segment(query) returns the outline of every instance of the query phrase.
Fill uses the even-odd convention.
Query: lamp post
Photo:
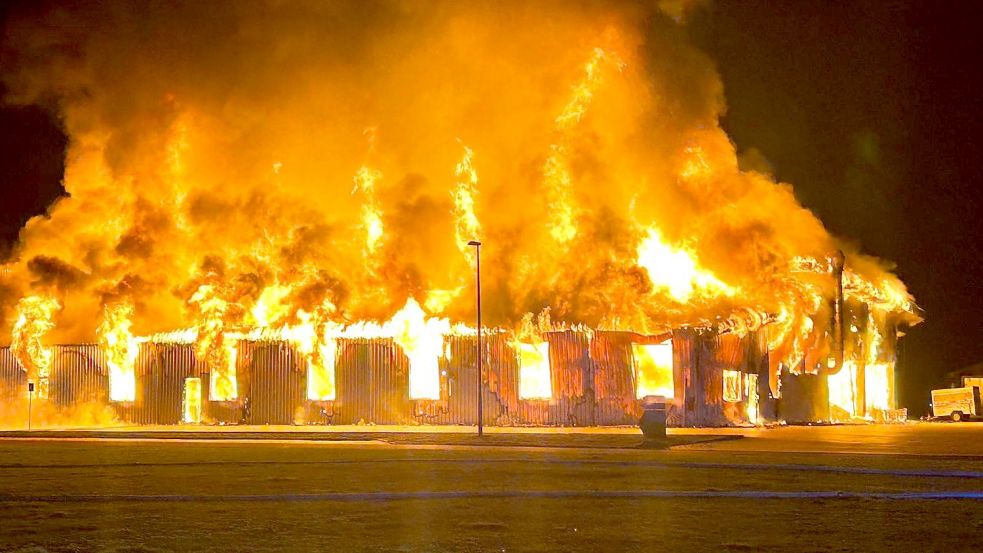
[[[480,250],[481,242],[476,240],[471,240],[467,245],[475,247],[476,257],[476,284],[477,306],[477,416],[478,437],[483,436],[482,380],[482,362],[481,325],[481,296],[480,273]]]
[[[28,423],[27,428],[29,432],[31,430],[32,406],[32,402],[35,385],[33,381],[29,381],[28,384],[29,406],[28,413]]]

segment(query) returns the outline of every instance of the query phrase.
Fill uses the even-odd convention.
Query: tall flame
[[[562,245],[574,239],[577,234],[577,208],[572,190],[573,184],[569,166],[569,145],[564,142],[586,113],[601,82],[600,66],[604,61],[613,59],[611,55],[601,48],[595,48],[589,61],[585,64],[583,77],[574,85],[570,98],[559,115],[555,119],[556,130],[561,138],[560,142],[552,144],[543,169],[547,195],[551,213],[550,222],[550,233],[554,240]],[[614,58],[619,71],[625,66]]]
[[[415,300],[411,299],[385,326],[392,334],[394,341],[401,347],[409,359],[409,390],[411,399],[440,399],[440,379],[438,362],[443,350],[443,335],[450,333],[451,327],[448,319],[428,318]]]
[[[233,340],[222,339],[221,343],[220,356],[212,355],[212,360],[217,358],[218,362],[209,362],[209,399],[213,401],[231,401],[237,399],[238,395],[237,369],[238,353],[237,343]]]
[[[48,394],[48,379],[50,372],[53,354],[51,349],[43,344],[44,336],[54,327],[53,315],[61,306],[55,298],[44,296],[29,296],[20,300],[17,305],[17,315],[12,334],[11,349],[21,365],[26,371],[29,380],[37,382],[37,395],[42,398],[46,398]]]
[[[163,4],[156,18],[101,3],[80,3],[29,19],[0,46],[23,64],[0,70],[11,102],[55,104],[68,137],[63,198],[26,225],[0,276],[0,304],[17,356],[34,379],[47,374],[52,356],[41,342],[87,342],[99,338],[112,365],[112,398],[131,399],[133,341],[192,343],[211,399],[239,399],[236,344],[245,338],[283,338],[295,342],[308,362],[308,398],[326,402],[335,397],[334,358],[339,337],[384,336],[394,339],[410,360],[411,395],[422,400],[439,397],[440,336],[474,317],[472,238],[489,244],[481,277],[485,324],[512,329],[530,313],[549,313],[573,324],[643,332],[683,325],[712,327],[741,334],[766,327],[770,356],[795,372],[823,341],[835,292],[830,255],[845,252],[843,292],[880,314],[885,337],[893,323],[917,320],[917,306],[889,267],[830,235],[816,217],[798,203],[790,186],[740,167],[735,146],[718,123],[725,110],[720,76],[656,3],[584,2],[574,4],[449,2],[438,7],[384,1],[367,12],[361,2],[340,0],[328,4],[266,2],[241,10],[214,10],[195,2]],[[540,334],[518,335],[525,397],[550,397],[548,345]],[[246,33],[216,33],[195,23],[205,18]],[[140,309],[105,302],[123,296]],[[869,382],[884,380],[873,367]],[[870,405],[887,403],[871,393]]]
[[[109,397],[110,401],[131,402],[136,399],[136,382],[135,365],[138,353],[138,343],[131,331],[133,311],[133,306],[128,301],[106,305],[104,309],[103,320],[98,329],[100,344],[106,352],[109,375]]]
[[[209,398],[214,401],[227,401],[236,399],[237,395],[236,365],[237,351],[235,340],[227,340],[226,331],[228,326],[231,307],[230,302],[222,297],[222,290],[214,284],[202,284],[191,297],[189,301],[200,312],[196,338],[196,358],[205,365],[210,373],[209,388]]]
[[[470,256],[471,252],[467,242],[480,237],[481,227],[475,212],[475,199],[477,194],[478,176],[473,164],[473,152],[471,148],[464,146],[464,155],[456,167],[455,173],[458,178],[453,193],[457,244],[461,251]]]
[[[363,166],[356,173],[354,179],[355,185],[353,192],[361,191],[364,198],[362,210],[362,222],[365,234],[365,249],[370,256],[376,253],[384,236],[384,225],[376,196],[375,185],[382,176],[380,171]]]

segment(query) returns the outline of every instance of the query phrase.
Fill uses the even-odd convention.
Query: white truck
[[[981,403],[980,388],[983,383],[983,378],[977,377],[963,377],[963,387],[958,388],[940,389],[931,391],[932,401],[933,417],[937,419],[947,418],[957,422],[979,418],[983,415],[983,407]]]

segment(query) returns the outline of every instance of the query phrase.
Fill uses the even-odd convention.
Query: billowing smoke
[[[647,330],[747,312],[773,314],[789,329],[795,315],[819,309],[815,298],[833,293],[799,275],[793,259],[825,259],[841,248],[872,294],[907,300],[903,285],[878,265],[830,236],[816,217],[797,203],[791,187],[739,167],[735,148],[717,122],[725,108],[722,83],[710,60],[685,40],[680,2],[667,2],[668,9],[627,2],[268,2],[103,3],[50,9],[9,22],[0,62],[11,102],[55,105],[70,141],[63,184],[68,194],[26,225],[7,266],[1,293],[8,336],[17,300],[26,296],[55,297],[62,307],[45,342],[92,341],[107,305],[132,305],[134,335],[197,326],[206,350],[218,351],[222,328],[290,323],[305,312],[341,322],[388,318],[413,297],[431,313],[459,322],[473,318],[473,258],[467,239],[481,239],[486,322],[509,326],[548,307],[553,320]]]

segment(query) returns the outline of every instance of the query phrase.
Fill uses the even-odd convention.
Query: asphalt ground
[[[963,551],[983,546],[983,425],[914,425],[685,431],[674,435],[731,438],[674,444],[669,450],[616,445],[639,435],[631,429],[500,433],[535,441],[547,435],[591,442],[588,446],[498,445],[464,443],[470,436],[461,429],[432,432],[397,430],[376,432],[393,436],[415,435],[415,441],[374,439],[347,442],[347,432],[321,432],[314,439],[273,437],[253,440],[244,428],[238,438],[209,440],[199,434],[189,440],[132,434],[133,428],[110,439],[63,434],[0,439],[0,551],[93,551]]]

